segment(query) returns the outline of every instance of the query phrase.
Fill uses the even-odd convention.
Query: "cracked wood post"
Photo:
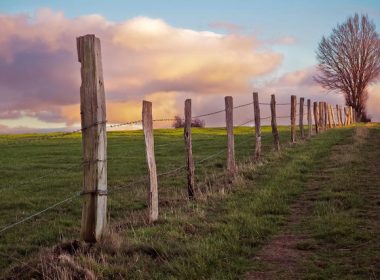
[[[311,101],[309,98],[307,101],[307,113],[308,129],[308,137],[309,139],[312,135],[312,120],[311,105]]]
[[[299,115],[299,121],[300,133],[302,140],[304,137],[304,128],[303,124],[304,110],[304,98],[302,97],[300,98]]]
[[[353,112],[353,108],[354,107],[350,106],[350,123],[353,124],[354,122]]]
[[[334,109],[332,105],[330,105],[330,109],[332,124],[333,127],[336,127],[337,125],[335,121],[335,118]]]
[[[191,128],[192,118],[191,103],[191,99],[187,99],[185,102],[185,117],[184,134],[186,153],[187,175],[187,183],[188,195],[190,199],[194,199],[195,197],[194,174],[194,170],[195,170],[192,152],[192,139]]]
[[[328,123],[327,121],[328,125],[329,126],[327,127],[332,128],[332,124],[331,113],[330,106],[328,103],[326,108],[327,110]]]
[[[233,120],[233,98],[230,96],[226,96],[225,99],[226,122],[227,138],[227,142],[228,146],[227,151],[227,170],[230,175],[235,175],[236,171],[235,155],[234,144]]]
[[[254,91],[253,96],[254,118],[255,124],[255,150],[253,159],[254,161],[258,161],[260,159],[261,153],[261,132],[260,113],[260,108],[259,104],[258,93]]]
[[[93,35],[86,35],[77,38],[77,45],[78,59],[81,64],[80,106],[81,114],[82,139],[83,155],[83,204],[81,224],[81,238],[86,242],[93,243],[99,241],[103,234],[107,223],[106,217],[107,207],[107,151],[106,118],[106,109],[104,85],[101,58],[101,49],[100,40]]]
[[[323,123],[324,125],[324,121],[323,116],[324,118],[323,109],[323,102],[319,102],[319,111],[318,109],[319,115],[319,130],[320,132],[324,130]]]
[[[144,135],[146,150],[146,158],[149,175],[149,181],[148,204],[148,214],[149,222],[152,223],[158,220],[158,189],[157,174],[155,157],[154,148],[153,123],[152,116],[152,103],[147,101],[143,101],[142,116],[142,120]]]
[[[295,143],[296,141],[296,108],[297,102],[296,97],[295,95],[291,95],[291,117],[290,115],[291,121],[291,143]]]
[[[315,124],[315,128],[316,134],[319,134],[319,119],[318,104],[319,103],[315,102],[314,101],[313,106],[314,120]]]
[[[344,122],[344,126],[347,126],[348,124],[348,118],[347,111],[347,107],[344,107],[344,114],[345,118]]]
[[[274,138],[274,147],[276,151],[279,151],[280,149],[279,135],[277,127],[276,114],[276,105],[275,96],[273,93],[271,96],[270,110],[271,108],[271,120],[272,134]]]
[[[324,106],[324,125],[326,131],[328,127],[328,106],[326,102],[323,102]]]
[[[340,127],[342,126],[342,122],[340,116],[340,111],[338,103],[336,106],[336,110],[337,118],[338,126]]]
[[[344,126],[343,117],[342,106],[339,106],[339,116],[341,124],[341,126]]]

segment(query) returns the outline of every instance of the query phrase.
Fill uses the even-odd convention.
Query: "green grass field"
[[[108,136],[108,183],[110,192],[108,204],[110,224],[112,231],[110,239],[90,248],[83,246],[72,257],[78,267],[87,268],[103,279],[240,279],[239,275],[253,267],[250,259],[268,239],[271,235],[279,231],[284,224],[292,204],[303,191],[310,175],[318,170],[328,157],[333,147],[352,138],[354,128],[343,128],[331,130],[295,145],[289,145],[290,134],[288,127],[280,127],[280,140],[283,144],[281,154],[272,151],[272,136],[269,127],[263,127],[263,163],[255,165],[248,163],[254,147],[254,135],[252,127],[235,128],[236,159],[240,164],[240,174],[232,183],[225,175],[225,153],[196,165],[197,183],[205,194],[199,202],[189,202],[186,198],[186,178],[184,170],[159,179],[160,221],[152,226],[146,225],[145,218],[147,187],[145,183],[130,184],[147,175],[142,131],[110,132]],[[81,190],[81,140],[79,134],[45,140],[27,141],[31,135],[0,136],[0,145],[3,152],[0,160],[1,184],[0,228],[23,218]],[[66,240],[79,239],[81,201],[79,197],[64,205],[0,234],[0,269],[2,277],[31,278],[43,278],[48,272],[39,266],[42,262],[40,248],[52,246]],[[155,131],[155,146],[158,174],[184,165],[183,130],[161,129]],[[226,134],[224,128],[193,129],[193,151],[196,162],[226,149]],[[36,268],[28,271],[9,270],[20,266]],[[379,126],[375,126],[374,130],[379,136]]]

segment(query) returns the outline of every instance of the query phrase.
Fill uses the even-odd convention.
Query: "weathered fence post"
[[[291,143],[295,143],[296,141],[296,108],[297,102],[296,97],[297,96],[293,95],[291,97],[291,117],[290,115],[291,121]]]
[[[253,96],[254,118],[255,122],[255,140],[256,138],[255,147],[255,151],[253,159],[254,161],[258,161],[260,159],[261,153],[261,132],[260,113],[260,108],[259,104],[258,93],[254,91]]]
[[[323,102],[324,108],[324,124],[325,130],[327,130],[328,124],[328,107],[327,102]]]
[[[309,98],[307,101],[307,113],[308,129],[308,137],[310,138],[312,135],[312,120],[311,105],[311,101]]]
[[[339,114],[341,125],[342,126],[344,126],[343,117],[342,106],[339,106]]]
[[[350,123],[353,124],[354,122],[353,112],[353,108],[354,107],[350,106]]]
[[[332,118],[331,114],[330,105],[326,103],[328,105],[326,105],[328,120],[328,127],[331,128],[332,128],[332,121],[331,116]]]
[[[146,158],[149,175],[149,182],[148,203],[148,207],[149,211],[148,216],[150,224],[158,219],[158,187],[156,165],[154,149],[153,124],[152,115],[152,103],[147,101],[143,101],[142,116],[142,120],[144,135],[146,149]]]
[[[226,96],[225,99],[226,122],[227,138],[228,149],[227,150],[227,170],[230,175],[235,175],[236,171],[235,155],[234,146],[234,142],[233,121],[233,100],[232,96]]]
[[[319,117],[318,104],[317,102],[313,102],[313,110],[314,116],[315,128],[316,134],[319,134]]]
[[[302,97],[300,98],[299,115],[299,121],[300,133],[302,140],[304,137],[304,128],[303,124],[304,112],[304,98]]]
[[[99,241],[106,227],[107,195],[107,152],[106,117],[106,108],[104,86],[101,57],[101,49],[100,40],[93,35],[86,35],[77,38],[77,45],[78,59],[81,64],[81,76],[80,97],[82,136],[83,158],[83,190],[84,200],[82,212],[81,229],[81,238],[86,242],[95,242]]]
[[[336,108],[337,120],[337,124],[340,128],[341,127],[341,123],[339,113],[339,106],[340,105],[336,104]]]
[[[345,117],[344,126],[347,126],[348,124],[348,119],[347,108],[345,105],[344,109],[344,113]]]
[[[324,121],[323,117],[324,117],[323,109],[324,105],[323,107],[323,102],[319,102],[319,131],[323,131],[324,129],[323,124],[324,126]]]
[[[331,118],[332,122],[332,126],[335,127],[337,126],[336,121],[335,123],[335,118],[334,109],[332,105],[330,105]]]
[[[187,175],[188,196],[191,199],[195,198],[194,171],[195,170],[192,152],[192,135],[191,128],[192,118],[191,99],[187,99],[185,102],[185,113],[184,135],[186,151]]]
[[[279,135],[278,133],[276,117],[276,105],[275,96],[273,93],[271,96],[271,101],[270,105],[271,111],[271,120],[272,134],[274,138],[274,147],[276,151],[279,151],[280,149]]]

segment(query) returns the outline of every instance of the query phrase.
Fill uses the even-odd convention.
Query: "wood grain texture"
[[[190,199],[194,199],[196,194],[195,190],[194,175],[195,170],[192,151],[192,135],[191,126],[192,118],[191,99],[187,99],[186,101],[185,99],[185,108],[184,110],[185,116],[184,135],[186,156],[187,174],[187,183],[188,195]]]
[[[147,101],[143,101],[142,120],[144,135],[146,150],[146,158],[149,176],[148,204],[148,214],[149,222],[152,223],[158,220],[158,189],[157,174],[155,157],[154,148],[153,123],[152,116],[152,103]]]
[[[319,132],[320,125],[319,127],[320,123],[319,118],[320,117],[318,104],[319,103],[315,102],[314,101],[313,106],[314,119],[315,125],[315,130],[316,134],[319,134],[320,130]]]
[[[254,161],[258,161],[260,159],[261,155],[261,131],[260,112],[260,106],[259,104],[258,93],[254,91],[253,96],[254,118],[255,122],[255,150],[253,158]]]
[[[291,98],[291,114],[290,118],[291,122],[291,143],[295,143],[296,141],[296,112],[297,100],[295,95],[292,95]]]
[[[230,175],[235,175],[235,174],[237,170],[235,160],[234,138],[233,125],[233,98],[230,96],[226,96],[225,99],[226,124],[227,136],[227,147],[228,145],[227,154],[227,170]]]
[[[312,116],[311,105],[311,101],[309,98],[307,101],[307,113],[308,129],[308,137],[309,139],[312,135]]]
[[[276,151],[280,151],[280,144],[279,135],[277,127],[276,114],[276,103],[275,96],[273,93],[271,96],[271,101],[270,105],[271,111],[271,121],[272,133],[274,140],[274,147]]]
[[[305,137],[303,121],[304,117],[304,98],[302,97],[300,98],[299,109],[299,126],[301,138],[304,139]]]
[[[82,135],[83,159],[83,191],[84,201],[82,213],[81,230],[81,238],[87,242],[95,242],[100,240],[106,226],[107,198],[107,152],[106,117],[106,108],[103,76],[101,58],[101,51],[100,40],[93,35],[86,35],[81,37],[77,38],[77,43],[78,59],[81,64],[81,76],[80,99]]]
[[[324,107],[323,102],[319,102],[319,110],[318,108],[319,116],[319,132],[323,131],[324,129],[324,116],[323,109]]]

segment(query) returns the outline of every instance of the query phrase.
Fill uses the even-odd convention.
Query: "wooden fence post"
[[[340,105],[336,104],[336,108],[337,120],[337,124],[340,128],[341,124],[339,113],[339,106]]]
[[[143,101],[142,116],[142,120],[144,135],[146,150],[146,158],[149,175],[149,182],[148,203],[148,207],[149,211],[148,216],[150,223],[157,221],[158,217],[158,187],[156,165],[154,147],[153,125],[152,114],[152,103],[147,101]]]
[[[314,101],[313,106],[314,120],[315,124],[315,128],[316,134],[319,134],[319,117],[318,104],[319,103],[315,102]]]
[[[334,109],[332,105],[330,105],[330,109],[332,124],[333,127],[336,127],[337,125],[335,121],[335,118]]]
[[[260,113],[260,108],[259,104],[258,93],[257,92],[253,92],[253,104],[254,110],[255,130],[255,140],[256,138],[255,147],[255,151],[253,159],[254,161],[258,161],[260,159],[261,153],[261,132]]]
[[[354,122],[353,112],[353,108],[354,107],[350,106],[350,123],[353,124]]]
[[[311,104],[311,100],[309,99],[307,99],[307,112],[308,128],[308,137],[310,138],[312,135],[312,121]]]
[[[332,128],[332,117],[331,113],[330,106],[329,104],[326,105],[328,120],[328,127],[331,128]]]
[[[342,106],[339,106],[339,116],[341,124],[341,126],[344,126],[343,117]]]
[[[192,118],[191,99],[187,99],[185,102],[185,112],[184,137],[185,141],[186,153],[187,173],[187,177],[188,195],[190,199],[194,199],[195,198],[195,194],[194,175],[195,170],[192,152],[192,135],[191,128]]]
[[[323,107],[323,102],[319,102],[319,131],[323,131],[324,129],[323,124],[324,126],[324,121],[323,117],[324,117],[323,109],[324,105]]]
[[[328,107],[326,102],[323,102],[324,109],[323,107],[324,113],[324,125],[326,131],[328,127]]]
[[[226,122],[227,138],[228,149],[227,152],[227,170],[230,175],[235,175],[236,171],[235,155],[234,146],[234,142],[233,121],[233,100],[232,96],[226,96],[225,99]]]
[[[280,151],[279,133],[278,133],[276,117],[276,105],[275,96],[273,93],[271,96],[271,101],[270,105],[271,111],[271,120],[272,134],[274,138],[274,147],[276,151]]]
[[[299,123],[301,138],[303,139],[305,135],[304,134],[303,117],[304,119],[304,98],[302,97],[300,98],[299,115]]]
[[[344,114],[345,118],[344,122],[344,126],[347,126],[348,124],[348,117],[347,112],[347,108],[345,105],[344,110]]]
[[[99,241],[106,227],[107,197],[107,151],[106,118],[106,108],[104,86],[101,57],[101,49],[100,40],[93,35],[86,35],[77,38],[77,45],[78,59],[81,64],[81,76],[80,97],[82,137],[83,157],[83,190],[84,200],[82,212],[81,229],[81,238],[86,242],[95,242]]]
[[[295,143],[296,141],[296,110],[297,100],[295,95],[291,95],[291,117],[290,115],[291,121],[291,143]]]

